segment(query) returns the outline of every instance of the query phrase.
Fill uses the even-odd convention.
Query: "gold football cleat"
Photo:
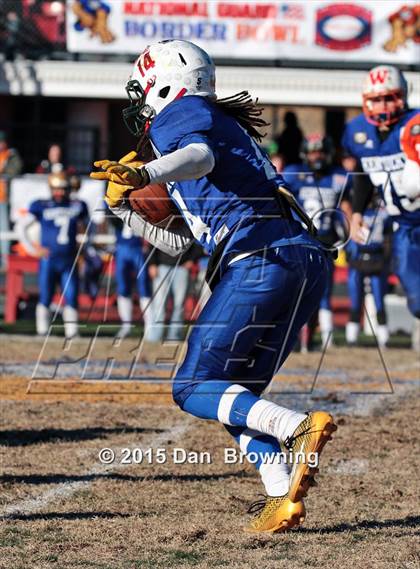
[[[312,458],[317,455],[317,462],[322,450],[328,440],[332,439],[331,435],[337,428],[331,415],[325,412],[313,412],[308,414],[307,418],[301,422],[291,437],[288,437],[284,442],[285,446],[292,454],[292,468],[290,476],[290,483],[288,496],[291,501],[298,503],[307,493],[309,487],[315,485],[314,477],[319,469],[312,465]]]
[[[253,503],[247,512],[257,514],[247,527],[243,530],[249,533],[258,533],[262,532],[279,533],[300,525],[304,522],[306,511],[303,501],[299,501],[295,503],[291,502],[287,495],[279,497],[266,497]]]

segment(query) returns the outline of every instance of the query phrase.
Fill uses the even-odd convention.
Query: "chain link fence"
[[[46,57],[63,55],[66,49],[65,14],[66,8],[64,0],[0,0],[0,46],[6,60],[14,60],[18,55],[31,59]]]

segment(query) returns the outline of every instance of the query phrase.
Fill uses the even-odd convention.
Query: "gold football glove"
[[[108,182],[106,194],[104,199],[110,208],[118,207],[121,203],[128,195],[134,188],[134,187],[126,185],[122,185],[111,181]]]
[[[129,153],[122,157],[119,161],[120,164],[126,164],[134,168],[140,168],[147,162],[136,159],[137,155],[137,151],[130,151]]]
[[[147,171],[143,168],[144,163],[135,159],[137,155],[133,150],[118,161],[102,160],[94,162],[95,167],[102,168],[103,172],[91,172],[89,177],[99,180],[108,180],[108,185],[105,200],[110,207],[117,207],[126,196],[130,192],[134,189],[145,187],[150,181]]]

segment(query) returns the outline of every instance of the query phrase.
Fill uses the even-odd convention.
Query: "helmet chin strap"
[[[145,130],[140,136],[140,137],[137,143],[136,148],[135,150],[137,154],[141,153],[146,142],[148,138],[147,133]]]

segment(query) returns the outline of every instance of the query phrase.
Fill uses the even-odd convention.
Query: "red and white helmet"
[[[402,73],[398,68],[388,65],[381,65],[371,69],[365,78],[363,85],[363,111],[368,122],[377,126],[385,124],[388,125],[395,123],[407,107],[407,83]],[[384,96],[395,102],[395,110],[392,112],[384,112],[378,113],[373,111],[373,99]]]
[[[126,90],[131,103],[130,107],[123,110],[123,116],[129,130],[136,136],[141,136],[150,124],[151,120],[173,101],[181,97],[189,95],[196,95],[216,99],[215,88],[215,66],[209,55],[198,46],[190,42],[182,40],[165,40],[149,46],[142,52],[135,63],[132,75],[126,86]]]

